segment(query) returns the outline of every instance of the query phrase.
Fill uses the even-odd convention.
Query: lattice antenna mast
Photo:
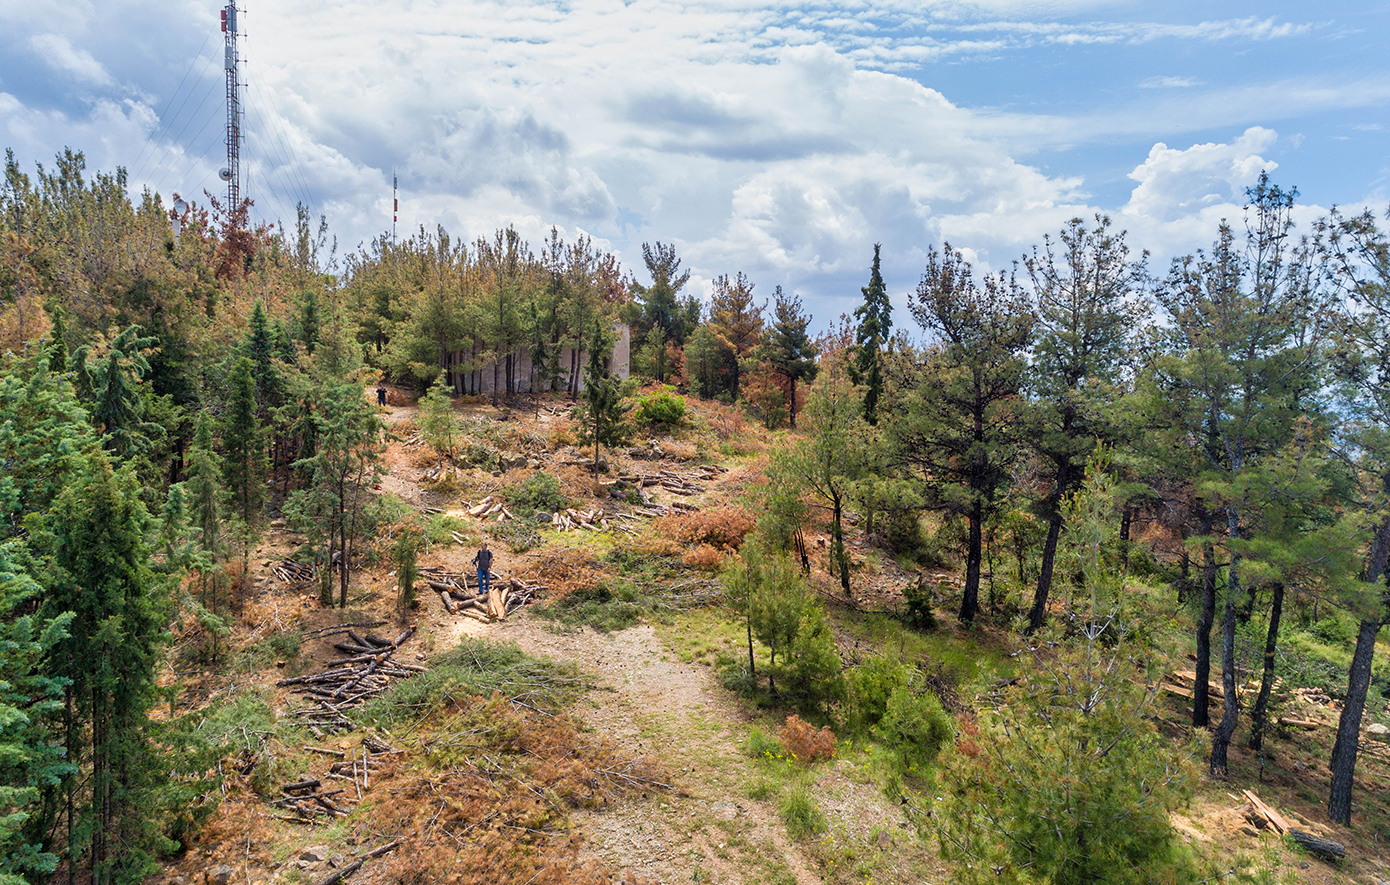
[[[396,169],[393,165],[393,216],[392,239],[392,245],[396,245],[396,228],[398,217],[398,186]]]
[[[239,78],[239,65],[240,61],[237,44],[238,32],[238,10],[233,0],[221,11],[221,25],[225,41],[224,62],[226,78],[226,140],[227,162],[220,175],[227,185],[227,212],[234,212],[238,206],[241,198],[240,185],[240,151],[242,139],[244,114],[241,104],[242,83]]]

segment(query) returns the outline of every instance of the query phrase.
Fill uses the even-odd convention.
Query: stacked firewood
[[[622,474],[618,478],[634,485],[639,489],[658,486],[664,490],[682,496],[689,496],[704,491],[704,485],[695,479],[685,477],[672,470],[662,470],[651,474],[643,472]],[[706,474],[701,474],[697,479],[702,480],[709,479]]]
[[[317,577],[317,566],[298,562],[291,560],[286,560],[272,568],[272,574],[283,583],[291,585],[301,585],[313,583]]]
[[[505,502],[500,496],[490,495],[466,510],[469,516],[485,519],[494,518],[498,521],[508,520],[517,518],[505,507]]]
[[[469,591],[466,579],[462,574],[449,573],[437,568],[420,569],[432,589],[437,593],[446,610],[452,614],[460,614],[486,623],[504,619],[521,607],[534,601],[549,588],[543,583],[525,581],[515,578],[504,578],[492,575],[492,586],[488,593],[479,594]]]
[[[407,628],[393,639],[385,639],[369,633],[359,634],[354,627],[363,625],[355,624],[326,628],[314,633],[319,636],[346,634],[346,641],[335,642],[334,647],[345,656],[320,673],[284,679],[278,682],[279,686],[292,686],[295,692],[304,696],[313,706],[290,711],[316,734],[346,730],[353,727],[344,712],[386,689],[393,678],[408,678],[426,668],[390,660],[395,652],[414,633],[414,627]]]

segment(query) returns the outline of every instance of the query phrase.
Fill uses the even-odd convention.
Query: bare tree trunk
[[[1240,555],[1234,544],[1240,540],[1239,511],[1231,506],[1227,511],[1228,537],[1232,547],[1229,561],[1225,611],[1223,619],[1222,659],[1223,716],[1212,736],[1212,748],[1209,769],[1213,776],[1225,778],[1228,766],[1228,748],[1236,728],[1239,712],[1239,707],[1236,695],[1235,652],[1235,635],[1237,620],[1237,609],[1236,600],[1240,590],[1239,568],[1240,564]]]
[[[966,576],[959,619],[963,623],[973,623],[979,609],[978,596],[981,568],[983,539],[982,535],[983,505],[977,498],[972,504],[968,519],[969,533]]]
[[[1264,652],[1261,685],[1252,714],[1252,727],[1249,745],[1254,750],[1261,750],[1267,717],[1268,703],[1274,677],[1275,661],[1278,635],[1285,590],[1282,582],[1275,582],[1273,589],[1270,619]]]
[[[1384,615],[1378,612],[1375,616],[1364,618],[1360,623],[1357,642],[1349,670],[1348,689],[1339,721],[1336,739],[1330,760],[1331,778],[1328,813],[1332,820],[1343,825],[1350,825],[1352,790],[1357,757],[1360,726],[1370,682],[1375,643]],[[1367,559],[1364,577],[1367,583],[1381,587],[1390,554],[1390,518],[1377,527]]]
[[[1208,540],[1203,541],[1202,606],[1197,626],[1194,701],[1192,719],[1194,727],[1207,727],[1209,723],[1209,687],[1211,656],[1211,632],[1215,617],[1217,568],[1213,546],[1209,539],[1212,528],[1211,514],[1203,507],[1199,512],[1199,533]]]

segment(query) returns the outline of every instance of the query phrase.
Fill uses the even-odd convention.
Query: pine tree
[[[928,351],[903,381],[906,399],[890,423],[888,433],[894,458],[913,475],[933,507],[965,518],[968,525],[966,574],[959,619],[971,623],[977,614],[985,523],[998,509],[1015,457],[1024,368],[1023,356],[1032,338],[1033,312],[1011,278],[1002,274],[987,276],[982,287],[975,283],[970,265],[947,243],[941,255],[930,249],[927,268],[910,308],[920,326],[939,337],[939,345]]]
[[[1213,734],[1210,768],[1213,775],[1225,776],[1228,747],[1240,716],[1236,694],[1235,651],[1237,609],[1248,580],[1243,567],[1261,503],[1249,491],[1270,457],[1289,443],[1297,415],[1315,410],[1316,373],[1315,340],[1300,331],[1311,314],[1307,283],[1308,258],[1288,244],[1295,193],[1274,186],[1264,174],[1248,193],[1251,213],[1242,251],[1230,226],[1223,223],[1211,251],[1175,260],[1156,297],[1168,318],[1169,354],[1159,362],[1178,400],[1188,399],[1194,407],[1186,414],[1188,438],[1203,445],[1208,461],[1198,480],[1224,517],[1228,559],[1222,642],[1223,718]]]
[[[854,315],[858,323],[855,339],[855,359],[851,376],[855,383],[865,385],[864,417],[871,426],[878,422],[878,406],[883,390],[883,358],[891,333],[891,305],[880,270],[880,244],[875,244],[869,285],[861,290],[865,302],[855,309]]]
[[[731,279],[725,274],[714,279],[707,328],[717,342],[721,352],[721,363],[717,371],[722,374],[722,386],[736,402],[739,396],[740,374],[740,361],[747,357],[760,340],[763,327],[762,308],[755,305],[752,300],[754,284],[741,272]]]
[[[787,297],[779,285],[774,292],[774,320],[759,351],[759,357],[770,363],[776,373],[787,380],[789,421],[792,428],[796,428],[797,402],[797,381],[813,381],[817,373],[816,357],[818,348],[808,335],[809,316],[805,314],[799,296]]]
[[[1385,578],[1390,569],[1390,519],[1383,511],[1384,490],[1390,487],[1390,366],[1390,327],[1384,319],[1390,311],[1390,234],[1380,228],[1373,213],[1368,211],[1348,219],[1335,214],[1323,225],[1324,244],[1340,293],[1347,297],[1342,310],[1335,316],[1336,374],[1343,411],[1359,418],[1348,427],[1342,444],[1343,456],[1355,464],[1364,481],[1357,483],[1351,511],[1366,522],[1365,552],[1356,593],[1347,593],[1349,606],[1359,619],[1357,639],[1348,671],[1348,685],[1330,760],[1331,778],[1328,805],[1329,818],[1341,824],[1350,825],[1353,787],[1363,715],[1372,679],[1372,664],[1378,635],[1390,616]]]
[[[236,358],[229,380],[229,396],[227,412],[223,422],[222,437],[224,451],[223,466],[223,480],[229,496],[231,513],[236,518],[242,550],[243,569],[249,560],[250,550],[260,533],[266,496],[265,482],[268,465],[264,441],[264,433],[258,414],[253,364],[247,356]]]
[[[49,673],[44,663],[56,645],[66,637],[72,614],[44,615],[35,612],[33,604],[43,589],[24,571],[21,562],[30,556],[18,541],[0,543],[0,647],[5,651],[0,657],[0,808],[6,812],[0,816],[0,884],[19,885],[54,871],[58,858],[44,847],[47,835],[41,797],[45,791],[51,792],[75,771],[50,733],[47,724],[57,718],[63,707],[64,690],[60,679]]]
[[[610,374],[603,354],[612,349],[603,332],[602,325],[596,319],[588,345],[589,360],[587,365],[584,391],[586,403],[582,410],[580,438],[582,444],[593,443],[595,452],[594,463],[595,474],[599,472],[601,446],[621,446],[628,438],[631,429],[625,419],[632,406],[624,399],[622,381]]]
[[[1107,216],[1097,216],[1094,229],[1088,229],[1082,219],[1072,219],[1063,229],[1055,245],[1050,238],[1024,262],[1034,289],[1038,318],[1032,385],[1038,396],[1032,418],[1036,428],[1031,434],[1035,448],[1046,460],[1053,474],[1051,490],[1044,504],[1048,528],[1027,632],[1036,631],[1043,623],[1052,581],[1055,553],[1063,525],[1063,500],[1078,487],[1084,475],[1085,462],[1104,432],[1106,396],[1112,390],[1137,317],[1129,298],[1143,277],[1143,263],[1130,263],[1123,232],[1112,234]]]
[[[650,286],[633,283],[632,287],[640,308],[635,330],[643,335],[653,352],[657,383],[665,383],[666,353],[668,341],[683,344],[688,331],[685,321],[686,316],[678,297],[681,290],[689,280],[690,270],[680,271],[681,260],[675,255],[675,246],[658,242],[653,246],[644,242],[642,249],[644,261],[652,281]]]
[[[822,377],[812,388],[805,413],[807,435],[774,452],[769,471],[775,484],[795,494],[808,492],[831,513],[831,568],[846,595],[850,594],[849,564],[844,545],[843,512],[856,482],[864,475],[866,427],[862,419],[862,408],[845,378]]]

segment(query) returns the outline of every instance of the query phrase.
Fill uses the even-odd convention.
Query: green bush
[[[890,698],[897,689],[908,684],[911,677],[911,670],[895,658],[883,655],[870,658],[850,671],[847,678],[850,703],[849,717],[851,727],[860,732],[866,731],[879,723],[887,711]]]
[[[561,491],[560,481],[552,474],[545,472],[535,472],[518,484],[504,490],[503,495],[519,517],[530,518],[535,511],[555,512],[565,509],[570,504]]]
[[[669,429],[677,426],[684,420],[686,405],[684,398],[675,394],[668,388],[649,394],[640,395],[636,399],[636,409],[634,417],[638,426],[653,429]]]
[[[978,724],[963,722],[954,751],[944,754],[935,818],[944,859],[955,862],[956,879],[966,885],[1017,885],[1107,882],[1122,885],[1194,881],[1197,877],[1190,851],[1172,827],[1170,814],[1187,800],[1196,776],[1193,758],[1201,748],[1178,749],[1156,729],[1145,713],[1151,701],[1142,689],[1117,676],[1116,657],[1097,656],[1093,647],[1089,653],[1064,653],[1049,661],[1036,660],[1033,674],[1011,690],[999,710],[983,712]]]
[[[904,622],[913,629],[927,631],[935,630],[938,625],[932,606],[933,594],[928,585],[920,580],[906,586],[903,591],[905,601]]]
[[[916,690],[905,682],[895,687],[887,700],[882,717],[874,727],[874,734],[885,746],[893,748],[905,773],[921,776],[925,774],[954,734],[953,724],[935,694]]]
[[[782,747],[777,739],[760,728],[755,726],[751,729],[747,738],[744,743],[743,751],[748,757],[759,760],[774,758],[782,753]]]

